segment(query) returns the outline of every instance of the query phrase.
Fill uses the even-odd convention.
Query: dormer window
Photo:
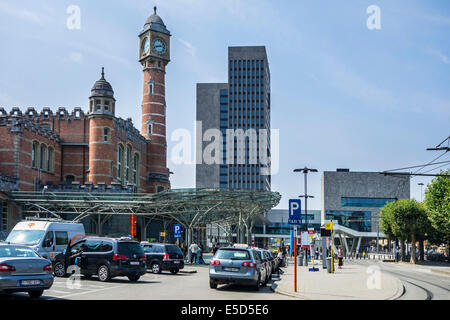
[[[76,111],[75,114],[75,118],[78,119],[80,118],[80,111]]]
[[[49,116],[49,115],[48,111],[45,111],[44,114],[44,118],[48,118]]]

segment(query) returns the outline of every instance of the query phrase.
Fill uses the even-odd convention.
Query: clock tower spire
[[[170,60],[170,33],[167,29],[163,21],[156,13],[157,8],[154,6],[154,13],[146,21],[143,29],[139,35],[140,42],[139,51],[139,60],[143,68],[144,75],[142,109],[142,134],[147,140],[147,167],[149,183],[148,192],[158,192],[170,187],[169,178],[169,171],[167,167],[166,117],[165,82],[166,67]]]

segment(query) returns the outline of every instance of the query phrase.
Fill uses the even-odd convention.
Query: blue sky
[[[287,208],[288,200],[303,193],[303,177],[292,172],[294,168],[309,166],[324,171],[346,168],[356,171],[379,171],[422,164],[435,158],[441,153],[425,151],[450,135],[450,2],[445,0],[423,1],[405,0],[401,1],[359,0],[344,1],[254,0],[127,0],[105,1],[70,0],[10,1],[0,0],[0,105],[10,109],[15,106],[42,109],[46,105],[56,110],[60,105],[70,109],[80,106],[87,110],[90,88],[100,76],[101,66],[105,67],[106,77],[113,87],[117,101],[117,115],[124,118],[131,117],[136,127],[140,129],[140,113],[142,73],[138,58],[138,34],[155,6],[172,34],[171,45],[172,60],[167,69],[166,90],[169,157],[175,142],[169,139],[174,129],[185,128],[194,133],[196,82],[227,82],[227,47],[238,45],[266,45],[271,70],[272,128],[280,130],[280,172],[272,177],[273,189],[283,195],[279,208]],[[175,165],[169,162],[172,172],[172,188],[195,187],[195,165]],[[310,209],[320,209],[320,173],[312,173],[308,181],[308,192],[316,197],[309,202]],[[370,30],[366,27],[367,7],[374,4],[381,8],[381,30]],[[78,5],[81,11],[81,30],[70,30],[65,26],[69,15],[65,12],[70,5]],[[411,180],[411,196],[420,200],[419,182],[426,183],[431,179],[416,177]],[[448,153],[438,160],[450,160]]]

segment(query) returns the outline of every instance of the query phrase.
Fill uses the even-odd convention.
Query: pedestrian
[[[367,252],[363,251],[363,258],[366,259],[366,253]]]
[[[278,251],[277,257],[275,258],[277,267],[276,270],[279,277],[280,273],[284,273],[283,272],[281,269],[281,267],[283,263],[284,257],[283,252],[281,248],[279,248]]]
[[[360,258],[359,257],[359,252],[358,248],[355,252],[356,259]]]
[[[191,254],[191,258],[190,260],[191,264],[194,263],[196,264],[197,262],[197,255],[199,247],[198,246],[193,240],[189,248]]]
[[[201,264],[205,264],[204,260],[203,259],[203,248],[202,244],[199,245],[198,254],[198,263]]]
[[[338,263],[339,269],[341,269],[343,265],[343,252],[341,247],[339,247],[338,252]]]
[[[315,252],[315,259],[318,260],[319,256],[319,249],[320,248],[316,247]]]
[[[212,250],[213,256],[215,255],[218,249],[218,243],[215,243]]]

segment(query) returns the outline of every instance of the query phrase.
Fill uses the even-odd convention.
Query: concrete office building
[[[349,252],[357,251],[361,252],[378,238],[385,238],[385,235],[379,231],[379,220],[380,210],[386,203],[400,199],[410,199],[410,183],[409,176],[400,175],[396,176],[390,175],[386,176],[376,172],[352,172],[347,169],[338,169],[335,171],[325,171],[322,176],[321,186],[322,188],[322,204],[321,215],[322,223],[326,220],[332,220],[338,223],[335,228],[336,235],[339,239],[339,243],[343,244],[343,249]]]
[[[196,188],[225,188],[271,190],[270,161],[265,161],[270,155],[270,73],[266,50],[264,46],[251,46],[249,47],[228,47],[228,83],[203,83],[197,84],[197,141],[209,139],[205,134],[210,129],[218,129],[221,133],[221,160],[211,165],[204,161],[203,155],[211,141],[197,143],[196,152],[197,161],[196,172]],[[226,135],[231,129],[235,134],[238,129],[243,129],[243,136]]]

